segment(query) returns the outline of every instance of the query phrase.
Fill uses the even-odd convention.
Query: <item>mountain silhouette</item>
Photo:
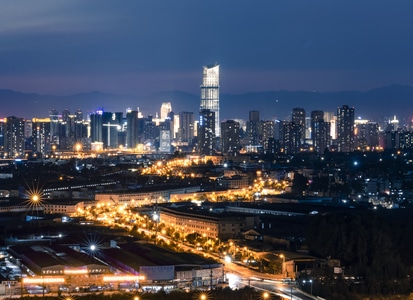
[[[344,105],[355,107],[356,116],[376,120],[397,116],[401,120],[410,118],[413,113],[413,87],[405,85],[392,85],[365,91],[350,91],[328,92],[306,91],[268,91],[238,94],[220,94],[220,116],[222,120],[235,118],[248,119],[248,113],[252,110],[258,110],[262,120],[278,119],[287,120],[291,119],[291,112],[294,107],[303,107],[309,117],[312,110],[322,110],[328,112],[336,112],[337,107]],[[164,91],[145,96],[113,94],[97,91],[66,96],[44,95],[32,93],[23,93],[16,91],[4,89],[0,89],[0,117],[14,116],[26,118],[41,117],[48,117],[50,109],[56,109],[60,114],[65,108],[73,113],[78,109],[82,110],[85,115],[99,109],[111,112],[121,112],[125,113],[127,108],[138,109],[145,115],[155,115],[160,109],[162,102],[171,102],[173,111],[177,114],[182,111],[192,111],[197,115],[199,109],[200,95],[193,94],[182,91]]]

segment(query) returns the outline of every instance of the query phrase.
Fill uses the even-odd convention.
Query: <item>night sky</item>
[[[413,1],[365,0],[361,1],[321,0],[241,0],[233,1],[211,0],[207,1],[193,0],[124,0],[120,1],[86,0],[0,0],[0,88],[44,94],[65,95],[96,90],[112,93],[143,95],[166,90],[179,90],[199,94],[203,65],[218,62],[221,66],[221,93],[239,93],[282,89],[314,91],[365,90],[396,83],[413,85],[413,5]]]

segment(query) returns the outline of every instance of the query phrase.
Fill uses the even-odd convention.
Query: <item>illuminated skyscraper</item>
[[[102,142],[102,127],[103,129],[102,123],[102,119],[103,111],[101,110],[99,110],[94,113],[90,114],[90,115],[91,141],[94,142]]]
[[[192,112],[188,112],[184,111],[179,113],[179,122],[178,137],[178,141],[181,142],[191,144],[194,137],[194,113]]]
[[[292,122],[299,126],[300,136],[300,143],[302,143],[303,144],[305,140],[305,132],[306,126],[305,128],[306,113],[304,109],[305,108],[294,108],[292,112]]]
[[[222,153],[229,155],[237,155],[239,152],[241,147],[240,144],[240,124],[237,122],[233,120],[228,120],[226,121],[221,123],[221,131],[222,135],[221,140],[221,149]]]
[[[34,148],[33,150],[37,153],[43,155],[45,155],[51,151],[51,134],[50,130],[52,124],[50,119],[48,118],[39,119],[37,118],[33,118],[32,123],[32,135],[34,139]]]
[[[203,81],[201,87],[201,96],[200,111],[204,109],[208,109],[215,114],[215,137],[220,137],[220,127],[219,104],[219,64],[215,63],[216,64],[205,66],[203,68]]]
[[[339,152],[352,152],[354,149],[355,140],[354,131],[354,109],[346,105],[341,106],[343,107],[337,109],[337,148]]]
[[[214,136],[213,132],[215,131],[215,113],[208,109],[204,109],[200,111],[200,118],[198,128],[198,147],[200,155],[214,155],[215,153],[214,140]]]
[[[162,120],[166,120],[164,119],[168,118],[168,115],[172,110],[171,102],[163,102],[161,106],[160,115],[160,119]]]
[[[281,124],[280,137],[280,141],[281,147],[283,152],[287,154],[295,154],[299,152],[300,150],[301,141],[302,127],[294,122],[282,121]]]
[[[6,119],[6,134],[4,142],[4,148],[5,156],[9,158],[24,157],[24,123],[25,123],[23,119],[12,116]]]
[[[246,131],[249,141],[251,145],[258,145],[260,138],[261,133],[260,130],[260,120],[259,111],[250,111],[249,114],[249,120],[246,125]]]
[[[326,149],[330,146],[330,128],[331,124],[324,121],[324,112],[319,110],[311,111],[311,137],[314,149],[315,152],[319,154],[323,154]]]
[[[138,146],[137,145],[139,141],[138,133],[139,127],[138,123],[140,123],[139,121],[143,119],[139,117],[139,111],[137,110],[128,110],[126,114],[127,125],[126,138],[126,144],[127,148],[132,149],[133,149]]]
[[[52,142],[53,143],[57,145],[59,144],[59,115],[57,111],[58,110],[52,109],[49,114],[50,120],[50,131]]]

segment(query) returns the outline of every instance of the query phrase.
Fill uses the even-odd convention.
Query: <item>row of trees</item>
[[[267,294],[265,297],[262,292],[257,291],[249,287],[237,290],[233,290],[229,288],[211,290],[209,291],[192,291],[188,292],[180,291],[172,291],[167,293],[163,291],[156,293],[140,293],[136,294],[128,293],[117,293],[108,295],[100,294],[91,294],[79,296],[56,297],[48,296],[43,296],[42,299],[49,300],[75,300],[128,300],[132,300],[136,299],[143,300],[212,300],[257,300],[255,299],[282,300],[279,296]],[[32,297],[24,297],[21,299],[31,300],[34,298]]]
[[[348,292],[349,285],[355,293],[373,295],[385,295],[398,293],[407,294],[411,288],[409,279],[412,265],[411,251],[413,250],[413,230],[410,225],[409,218],[404,218],[400,215],[395,216],[390,212],[355,211],[351,212],[321,215],[313,218],[308,229],[306,238],[310,251],[317,256],[325,258],[329,257],[339,259],[345,269],[345,276],[338,278],[343,281]],[[331,291],[331,284],[335,284],[335,288],[337,292],[337,279],[324,284],[325,289]],[[322,279],[332,278],[331,274],[324,274],[329,276],[319,274]],[[344,280],[348,277],[352,280]]]

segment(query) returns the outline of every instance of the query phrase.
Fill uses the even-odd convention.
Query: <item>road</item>
[[[295,282],[287,282],[283,280],[281,275],[264,274],[237,263],[227,262],[223,259],[214,253],[206,252],[202,250],[196,250],[193,245],[178,242],[182,251],[189,251],[201,255],[212,258],[220,262],[225,266],[224,270],[226,278],[228,281],[229,287],[234,289],[246,286],[250,286],[258,290],[266,291],[276,295],[280,296],[284,299],[297,300],[303,300],[320,299],[312,295],[308,294],[296,287]],[[170,237],[163,235],[159,232],[146,229],[140,228],[138,230],[150,235],[156,234],[157,240],[171,241]]]
[[[320,299],[303,291],[296,287],[295,282],[287,282],[282,280],[282,275],[264,274],[239,264],[231,262],[226,262],[214,253],[206,253],[202,250],[196,250],[193,245],[180,243],[180,246],[183,251],[189,251],[212,258],[220,262],[225,266],[224,270],[226,278],[228,281],[229,287],[234,289],[246,286],[250,286],[258,290],[266,291],[276,295],[281,296],[283,299],[304,300]],[[158,232],[156,237],[165,241],[171,240],[168,236],[163,235]],[[138,229],[145,232],[153,234],[155,232],[145,229]]]

